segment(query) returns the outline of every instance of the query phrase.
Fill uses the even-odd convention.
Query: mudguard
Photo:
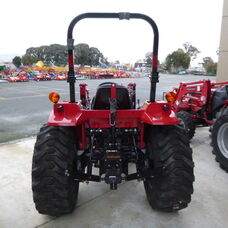
[[[48,125],[55,126],[76,126],[80,125],[84,123],[88,123],[90,127],[97,128],[107,128],[111,127],[110,123],[110,110],[88,110],[82,109],[80,103],[59,102],[61,103],[55,104],[52,112],[49,117],[48,121]],[[164,102],[158,101],[152,104],[148,101],[144,103],[141,109],[137,109],[117,110],[116,115],[116,127],[137,127],[139,123],[146,123],[152,125],[173,125],[178,124],[178,120],[170,104]]]

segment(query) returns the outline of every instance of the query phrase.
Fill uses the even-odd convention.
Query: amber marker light
[[[172,91],[170,92],[168,92],[165,96],[166,100],[169,102],[174,102],[176,98],[176,93]]]
[[[59,101],[60,97],[60,95],[56,92],[51,92],[49,95],[49,100],[54,103],[57,103]]]

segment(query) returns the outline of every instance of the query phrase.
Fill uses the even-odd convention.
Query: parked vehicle
[[[113,72],[103,71],[102,72],[98,72],[96,75],[96,78],[99,79],[110,79],[114,77],[114,73]]]
[[[33,198],[36,208],[40,213],[55,216],[72,212],[75,206],[78,197],[79,183],[92,181],[99,182],[104,181],[113,190],[117,189],[118,185],[124,181],[143,180],[147,198],[152,208],[168,212],[175,211],[185,208],[191,200],[194,180],[192,154],[188,139],[183,129],[178,126],[178,120],[170,103],[155,100],[156,86],[158,79],[157,62],[158,48],[158,30],[154,21],[149,17],[143,14],[131,13],[86,13],[75,17],[69,25],[67,37],[68,63],[69,67],[68,76],[68,81],[70,89],[70,101],[59,102],[60,96],[55,92],[49,93],[49,99],[54,103],[53,111],[50,115],[47,123],[40,130],[35,143],[32,166],[32,182]],[[149,101],[145,101],[142,107],[136,109],[136,86],[133,82],[126,87],[112,82],[106,82],[99,85],[97,89],[96,94],[90,103],[89,93],[86,84],[80,84],[80,101],[75,101],[74,47],[72,34],[75,24],[85,18],[143,19],[148,22],[154,31],[153,57],[153,63],[151,75],[151,85]],[[135,165],[135,171],[131,172],[130,164]],[[95,167],[99,173],[93,172]]]
[[[19,76],[8,76],[7,80],[9,81],[7,82],[19,82],[20,80]]]
[[[27,73],[19,73],[18,75],[20,83],[21,82],[28,82],[29,81],[29,77],[28,77]]]
[[[50,74],[45,74],[44,76],[44,80],[52,80],[52,78]]]
[[[41,81],[45,80],[45,75],[43,74],[36,74],[38,75],[34,76],[34,80],[37,81]]]
[[[57,80],[66,80],[66,76],[63,74],[59,74],[54,78]]]
[[[179,88],[175,88],[170,92],[166,93],[166,100],[171,104],[175,111],[177,115],[181,125],[186,129],[189,139],[193,138],[195,131],[195,127],[198,125],[208,126],[213,124],[217,113],[224,107],[225,103],[228,98],[228,82],[217,83],[213,83],[209,80],[204,80],[188,83],[180,83]]]

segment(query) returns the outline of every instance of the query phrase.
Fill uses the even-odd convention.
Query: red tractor
[[[217,83],[213,83],[209,80],[200,81],[188,83],[180,83],[179,88],[174,88],[173,91],[166,93],[166,100],[171,104],[175,111],[179,120],[181,125],[186,129],[189,139],[193,138],[195,131],[195,127],[198,125],[208,126],[209,125],[213,125],[213,121],[216,117],[216,114],[223,108],[225,104],[228,99],[228,82]]]
[[[213,153],[216,157],[216,161],[219,162],[221,168],[222,168],[228,172],[228,101],[227,101],[224,106],[221,110],[217,115],[217,118],[213,126],[211,133],[211,137],[212,141],[211,145],[213,146]]]
[[[20,80],[19,76],[13,75],[12,76],[8,76],[7,80],[9,81],[7,82],[19,82]]]
[[[92,181],[99,182],[104,181],[112,190],[117,189],[118,185],[125,181],[142,180],[148,200],[152,208],[167,212],[180,210],[186,207],[191,200],[194,177],[193,170],[192,151],[189,145],[189,141],[184,131],[179,125],[171,104],[160,101],[155,101],[156,85],[158,78],[157,66],[158,62],[158,30],[154,21],[149,17],[143,14],[133,13],[85,13],[74,18],[69,25],[67,36],[68,60],[69,67],[68,78],[70,93],[70,101],[59,102],[59,96],[56,92],[49,93],[49,99],[54,103],[53,110],[49,117],[48,121],[40,130],[35,143],[32,167],[32,183],[33,197],[36,208],[40,213],[55,216],[72,212],[77,200],[80,182],[87,182]],[[74,43],[72,35],[75,24],[85,18],[97,18],[140,19],[147,21],[154,31],[153,57],[151,77],[150,99],[140,108],[136,108],[136,86],[133,82],[127,87],[110,82],[100,84],[91,103],[85,83],[80,85],[80,100],[76,101],[75,96]],[[133,164],[136,170],[129,169]]]
[[[28,82],[29,80],[29,78],[26,72],[22,72],[18,74],[19,80],[21,82]]]
[[[34,78],[35,81],[44,81],[45,79],[45,78],[44,74],[38,73],[40,74],[37,74]]]

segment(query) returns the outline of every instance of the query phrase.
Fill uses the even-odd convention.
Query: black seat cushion
[[[127,88],[121,85],[119,85],[115,83],[110,82],[106,82],[99,85],[95,96],[92,103],[92,109],[102,110],[107,109],[105,110],[110,109],[110,106],[109,99],[111,96],[111,85],[114,84],[116,85],[116,89],[117,105],[117,109],[129,109],[131,108],[131,104],[128,91]]]

